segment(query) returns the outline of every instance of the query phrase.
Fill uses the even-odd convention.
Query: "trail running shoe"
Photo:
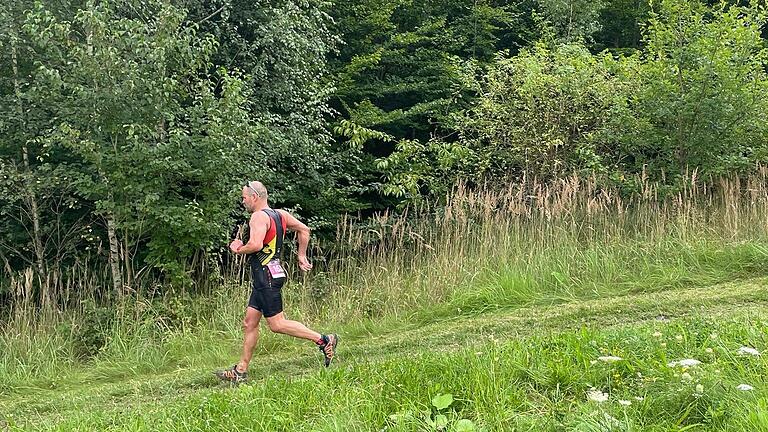
[[[216,371],[215,374],[217,377],[223,381],[231,382],[237,384],[247,381],[247,372],[239,372],[237,369],[237,365],[235,365],[231,368],[220,371]]]
[[[319,346],[320,351],[324,354],[324,361],[325,367],[328,367],[334,357],[336,347],[339,341],[338,335],[334,334],[330,334],[326,336],[326,342],[322,345]]]

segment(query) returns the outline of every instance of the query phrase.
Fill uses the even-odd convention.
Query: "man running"
[[[298,322],[286,319],[283,309],[281,289],[286,279],[286,275],[279,259],[286,229],[298,232],[298,254],[299,266],[304,272],[313,268],[306,255],[311,230],[307,226],[285,211],[271,209],[268,204],[268,194],[264,185],[257,181],[246,183],[242,190],[242,199],[244,207],[252,213],[249,222],[249,238],[245,244],[239,239],[234,239],[229,246],[231,251],[237,254],[247,254],[250,263],[252,279],[252,290],[243,323],[244,327],[244,338],[242,354],[239,362],[231,368],[215,373],[222,380],[238,383],[246,380],[248,367],[259,336],[259,323],[263,315],[271,331],[309,340],[316,344],[325,357],[324,363],[327,368],[333,359],[339,336],[332,334],[324,335],[310,329]]]

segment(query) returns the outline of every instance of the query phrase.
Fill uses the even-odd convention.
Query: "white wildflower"
[[[587,396],[588,400],[599,403],[605,402],[609,399],[609,395],[599,390],[590,390],[587,394]]]
[[[601,361],[608,363],[612,363],[617,362],[623,360],[621,357],[615,356],[602,356],[598,357],[598,360]]]
[[[701,394],[703,394],[704,390],[704,386],[701,384],[697,384],[696,387],[696,393]]]
[[[742,355],[746,355],[759,356],[760,354],[756,349],[749,347],[743,346],[739,348],[738,353]]]
[[[624,406],[628,406],[632,405],[632,402],[628,400],[619,400],[618,403]]]
[[[707,354],[711,354],[713,353],[713,349],[709,347],[705,349],[705,351]]]
[[[695,359],[682,359],[684,360],[675,361],[668,363],[668,367],[674,367],[678,366],[685,367],[692,367],[701,364],[701,362]]]
[[[657,338],[660,338],[662,335],[662,333],[657,331],[653,333],[653,336]]]
[[[683,337],[682,335],[678,335],[674,338],[679,342],[683,341]]]
[[[754,389],[751,385],[745,384],[741,384],[736,387],[736,388],[741,391],[750,391]]]

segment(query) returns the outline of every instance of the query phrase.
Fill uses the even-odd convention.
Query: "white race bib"
[[[274,279],[287,277],[285,271],[282,267],[279,259],[272,259],[267,265],[268,270]]]

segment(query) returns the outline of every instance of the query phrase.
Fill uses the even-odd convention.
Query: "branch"
[[[207,21],[212,18],[216,15],[220,13],[225,7],[227,5],[224,5],[206,17],[196,23],[196,25],[199,25]]]
[[[0,252],[3,249],[7,250],[18,258],[22,260],[31,266],[34,262],[33,260],[26,257],[21,251],[14,247],[12,247],[7,243],[1,240],[0,241]]]

